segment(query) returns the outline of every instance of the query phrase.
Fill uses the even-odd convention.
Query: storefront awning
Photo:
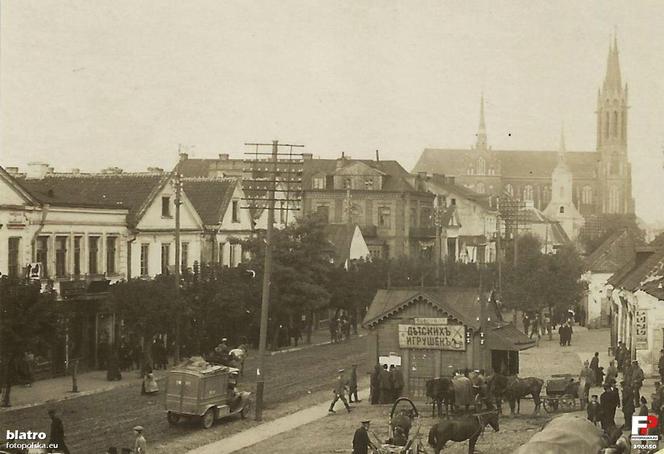
[[[493,324],[488,328],[487,337],[487,344],[491,350],[518,351],[524,350],[535,346],[535,341],[529,338],[512,324],[499,325]]]

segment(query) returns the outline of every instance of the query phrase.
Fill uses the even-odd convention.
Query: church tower
[[[561,128],[561,135],[558,156],[558,162],[552,173],[551,180],[551,199],[543,213],[552,220],[558,221],[563,229],[572,240],[576,239],[580,230],[584,223],[584,218],[577,209],[573,202],[573,176],[567,162],[567,155],[565,146],[564,133]]]
[[[488,147],[486,127],[485,121],[484,108],[484,98],[483,93],[481,97],[480,112],[480,121],[476,140],[475,149],[481,151],[487,151]]]
[[[628,86],[622,85],[617,38],[615,37],[609,49],[605,79],[601,88],[598,92],[597,107],[597,151],[601,154],[598,164],[598,212],[604,214],[632,214],[634,210],[631,188],[631,168],[627,154]]]

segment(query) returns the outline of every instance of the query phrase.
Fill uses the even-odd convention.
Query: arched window
[[[623,142],[623,144],[626,140],[626,113],[627,112],[623,111],[621,117],[621,138]]]
[[[560,214],[564,214],[565,213],[565,209],[564,206],[560,206],[559,211]]]
[[[533,190],[533,186],[531,185],[525,185],[523,191],[523,200],[526,201],[533,201],[534,192]]]
[[[620,206],[620,191],[618,187],[614,185],[609,187],[608,210],[609,213],[618,213]]]
[[[505,192],[511,196],[515,195],[514,194],[514,189],[512,185],[511,184],[507,184],[505,187]]]
[[[547,185],[544,185],[542,191],[543,205],[547,205],[550,202],[551,198],[551,186]]]
[[[491,176],[495,175],[495,168],[492,166],[490,166],[488,170],[488,175],[492,175]]]
[[[618,112],[614,110],[613,115],[612,134],[613,137],[617,137],[618,129]]]
[[[482,194],[486,192],[484,183],[480,182],[476,185],[476,192],[480,193]]]
[[[609,136],[609,129],[610,117],[610,113],[607,111],[605,114],[604,130],[604,134],[605,138],[608,138]]]
[[[486,172],[486,163],[484,158],[480,157],[477,162],[477,166],[478,172],[476,172],[480,175],[484,175]]]
[[[581,198],[582,202],[582,204],[587,205],[591,205],[593,202],[593,194],[592,187],[588,185],[587,185],[582,188]]]

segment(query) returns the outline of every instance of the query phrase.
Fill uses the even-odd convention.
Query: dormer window
[[[560,214],[564,214],[565,213],[565,209],[564,206],[560,206],[559,212]]]
[[[313,189],[325,189],[325,178],[321,176],[317,177],[314,177],[313,180]]]

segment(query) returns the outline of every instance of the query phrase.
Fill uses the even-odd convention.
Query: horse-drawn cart
[[[580,405],[579,396],[580,383],[573,375],[567,374],[558,374],[553,376],[546,383],[546,395],[542,398],[545,411],[549,413],[560,411],[567,412],[577,410],[577,401]]]
[[[379,440],[376,444],[378,448],[373,452],[376,454],[422,454],[427,452],[422,441],[420,415],[414,403],[409,398],[401,397],[395,401],[390,412],[389,429],[389,439],[384,443]]]

